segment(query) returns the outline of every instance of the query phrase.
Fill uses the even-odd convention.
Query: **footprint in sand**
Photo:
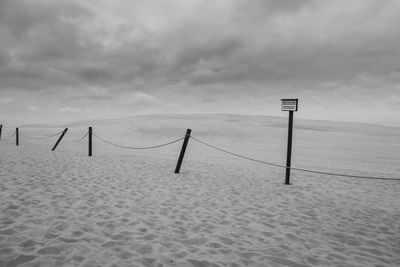
[[[42,255],[58,254],[63,250],[59,247],[51,246],[49,247],[45,247],[37,251],[37,254]]]
[[[75,237],[79,237],[83,235],[85,233],[81,231],[74,231],[73,233],[72,231],[72,236]]]
[[[82,256],[76,255],[74,255],[72,259],[76,262],[81,262],[85,260],[86,258]]]
[[[137,239],[151,241],[157,238],[157,236],[153,234],[149,234],[149,235],[144,236]]]
[[[14,267],[20,265],[20,264],[28,262],[33,260],[38,257],[34,255],[20,255],[18,256],[9,262],[7,263],[6,267]]]
[[[112,248],[118,246],[124,246],[124,242],[120,241],[109,241],[105,243],[102,246],[102,247],[107,248]]]
[[[153,247],[149,245],[143,245],[135,244],[130,247],[130,248],[138,253],[143,255],[150,254],[154,251]]]
[[[197,260],[193,259],[188,259],[187,262],[188,262],[194,266],[195,267],[220,267],[220,265],[214,264],[204,260],[202,261]]]
[[[0,258],[2,258],[2,257],[11,255],[14,251],[14,249],[12,248],[2,248],[4,249],[0,249]]]
[[[0,235],[12,235],[16,232],[12,229],[8,229],[6,230],[0,231]]]
[[[287,266],[294,267],[309,267],[306,265],[300,264],[290,260],[278,257],[272,256],[267,256],[264,258],[266,258],[271,261],[275,263],[276,263]]]
[[[20,244],[21,247],[26,248],[32,248],[39,244],[43,244],[30,239],[27,240],[26,240]]]
[[[122,250],[117,256],[122,259],[126,260],[131,258],[137,254],[134,254],[134,253],[124,250]]]
[[[59,240],[65,243],[75,243],[79,241],[76,239],[61,238],[59,238],[59,239]]]
[[[51,231],[47,231],[44,237],[46,239],[53,239],[59,236],[60,235]]]
[[[207,243],[206,246],[213,249],[223,248],[223,245],[219,243],[215,242],[209,242],[211,243]]]
[[[0,223],[0,228],[6,228],[7,226],[12,224],[16,222],[13,219],[9,218],[3,218],[1,222]]]
[[[224,237],[219,237],[219,238],[223,244],[230,246],[234,244],[235,242],[231,239]]]

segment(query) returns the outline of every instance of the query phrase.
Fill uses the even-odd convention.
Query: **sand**
[[[130,151],[115,149],[95,141],[94,157],[88,158],[85,143],[74,143],[66,139],[55,153],[49,151],[55,140],[24,140],[17,149],[10,138],[0,142],[0,266],[250,266],[400,266],[400,207],[399,202],[400,182],[365,180],[320,176],[315,174],[293,173],[292,186],[284,186],[284,171],[211,151],[194,142],[189,143],[188,152],[180,174],[173,174],[181,143],[153,151]],[[398,160],[397,147],[391,150],[393,137],[378,137],[374,135],[349,136],[345,134],[311,132],[314,142],[301,142],[304,133],[297,131],[297,155],[313,154],[313,164],[320,168],[350,170],[349,157],[355,167],[351,170],[359,174],[366,170],[371,174],[398,175]],[[369,158],[360,156],[364,151],[354,151],[342,159],[335,154],[316,149],[321,134],[334,140],[353,141],[353,137],[367,145],[359,149],[369,150],[373,145],[381,163],[364,162]],[[237,152],[259,156],[256,142],[238,143],[236,137],[222,138],[200,134],[200,137],[231,147]],[[269,160],[276,154],[281,162],[285,152],[275,153],[272,144],[271,149],[262,159]],[[81,136],[81,128],[71,128],[71,139]],[[308,161],[295,157],[294,162],[305,165]],[[151,140],[143,138],[141,144],[149,144]],[[125,136],[112,140],[126,142]],[[279,138],[281,129],[270,138]],[[171,139],[176,130],[170,130]],[[379,169],[374,165],[390,167]],[[111,131],[102,134],[113,136]],[[327,166],[328,158],[333,165]]]

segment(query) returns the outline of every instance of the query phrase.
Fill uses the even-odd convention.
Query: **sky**
[[[0,0],[0,123],[7,124],[40,123],[61,123],[84,119],[108,118],[157,113],[227,113],[275,116],[287,116],[280,108],[280,98],[299,98],[299,110],[294,117],[305,119],[351,121],[400,126],[400,0],[334,0],[216,0],[75,0]]]

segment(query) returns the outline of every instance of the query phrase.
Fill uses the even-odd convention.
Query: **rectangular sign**
[[[281,110],[284,111],[297,111],[298,109],[298,99],[281,99]]]

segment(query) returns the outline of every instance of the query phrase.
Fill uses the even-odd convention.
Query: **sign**
[[[298,99],[281,99],[281,110],[284,111],[297,111],[298,109]]]

